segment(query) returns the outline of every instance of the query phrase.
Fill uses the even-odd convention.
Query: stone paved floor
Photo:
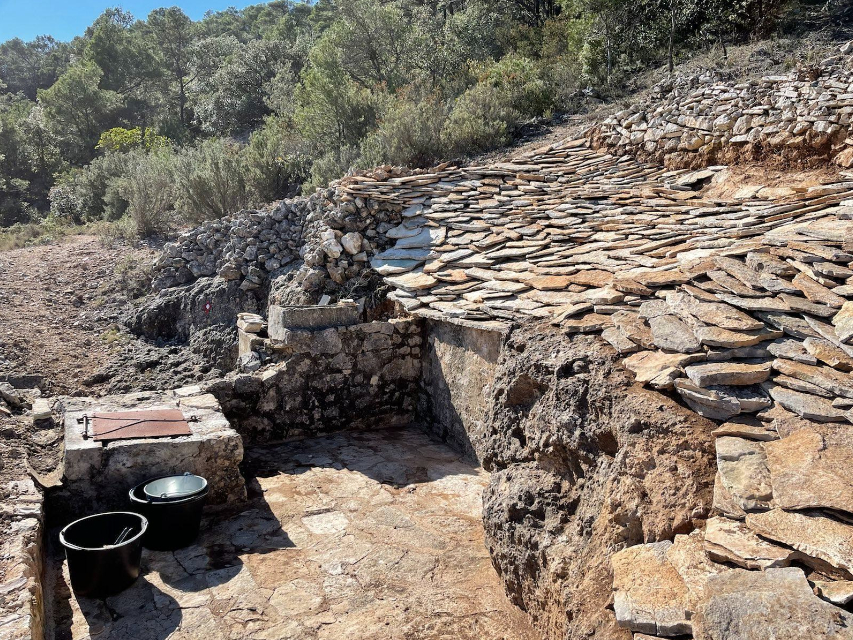
[[[343,434],[247,452],[250,502],[246,509],[229,517],[209,518],[196,545],[173,553],[144,551],[142,577],[128,590],[104,602],[74,598],[69,592],[66,565],[55,572],[54,640],[89,638],[141,640],[238,639],[272,640],[445,639],[531,640],[535,637],[524,614],[510,605],[484,548],[481,520],[481,493],[489,475],[459,460],[453,451],[412,428],[359,434]]]

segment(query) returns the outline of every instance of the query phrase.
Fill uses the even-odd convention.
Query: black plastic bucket
[[[129,587],[139,577],[143,537],[148,527],[147,519],[138,513],[124,512],[109,512],[86,517],[67,525],[60,533],[60,542],[65,547],[72,588],[78,596],[103,598],[117,593]]]
[[[149,525],[143,543],[146,548],[164,551],[178,549],[192,544],[198,536],[202,514],[208,492],[206,483],[201,491],[189,496],[175,499],[165,499],[161,496],[157,501],[145,493],[146,485],[163,479],[155,479],[141,483],[129,491],[129,496],[133,510],[143,515],[148,521]]]

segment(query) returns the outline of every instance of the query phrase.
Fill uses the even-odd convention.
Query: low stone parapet
[[[357,304],[351,300],[342,300],[336,304],[326,305],[294,306],[284,306],[270,305],[269,310],[269,324],[268,329],[270,338],[274,341],[280,341],[286,339],[287,331],[296,329],[313,330],[342,326],[348,326],[356,324],[360,321],[360,310]]]

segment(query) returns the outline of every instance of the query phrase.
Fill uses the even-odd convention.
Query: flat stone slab
[[[766,443],[728,436],[723,436],[716,439],[717,465],[720,477],[727,491],[741,508],[747,511],[756,509],[767,508],[772,498],[771,480],[764,449]]]
[[[688,611],[689,592],[684,581],[667,558],[667,551],[673,546],[670,541],[632,546],[614,554],[611,560],[614,577],[614,609],[619,625],[635,631],[660,635],[672,635],[689,634],[691,630]]]
[[[827,508],[853,513],[853,436],[850,425],[824,425],[802,429],[778,441],[769,442],[764,445],[767,457],[767,465],[770,472],[774,501],[779,507],[788,509]]]
[[[114,640],[286,640],[392,640],[427,638],[536,640],[525,614],[508,601],[484,544],[481,514],[482,492],[488,481],[488,473],[459,459],[454,451],[413,428],[338,435],[248,451],[246,464],[253,497],[245,506],[203,520],[202,531],[195,545],[173,552],[144,551],[142,575],[130,589],[104,601],[77,598],[68,591],[67,567],[60,557],[55,568],[55,636],[75,640],[93,637]]]
[[[287,330],[316,330],[339,326],[350,326],[360,322],[360,314],[358,306],[353,302],[348,301],[330,305],[294,306],[284,306],[270,305],[269,310],[269,336],[275,340],[282,340]]]
[[[803,560],[819,570],[836,570],[839,576],[848,579],[853,578],[853,526],[834,519],[820,512],[789,512],[778,508],[763,513],[747,514],[746,519],[747,526],[762,537],[787,545],[803,553]]]
[[[686,367],[685,372],[695,385],[705,388],[715,385],[750,385],[763,382],[768,379],[771,371],[770,363],[758,364],[749,364],[733,362],[713,362],[693,365]]]
[[[704,538],[704,547],[710,558],[717,562],[729,562],[748,569],[763,569],[788,566],[797,552],[772,544],[762,539],[742,522],[720,517],[715,517],[707,520]]]
[[[807,638],[830,640],[853,640],[853,615],[818,598],[813,592],[801,569],[790,567],[757,571],[735,570],[710,577],[706,585],[706,598],[700,607],[694,627],[694,640],[803,640]]]
[[[64,398],[60,399],[65,433],[64,482],[55,504],[64,517],[74,517],[102,510],[127,508],[129,489],[149,478],[188,472],[205,477],[209,487],[208,504],[221,504],[242,501],[246,495],[245,483],[238,467],[243,457],[242,440],[226,419],[215,397],[202,392],[197,386],[172,391],[160,392],[143,392],[99,398]],[[103,442],[84,437],[84,425],[77,421],[84,416],[98,413],[150,409],[177,409],[183,413],[190,427],[191,435],[173,437],[132,439]]]

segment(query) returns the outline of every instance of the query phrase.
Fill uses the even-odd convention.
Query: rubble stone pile
[[[647,101],[613,114],[596,127],[592,135],[597,146],[621,154],[627,153],[664,162],[669,166],[697,166],[770,155],[800,160],[810,158],[832,161],[845,168],[853,167],[853,144],[850,127],[853,110],[853,55],[853,49],[820,67],[794,70],[788,74],[732,83],[719,73],[710,71],[666,81],[655,87]]]
[[[293,261],[298,255],[305,218],[310,207],[317,204],[318,198],[283,201],[270,211],[245,210],[228,217],[206,223],[180,236],[176,242],[166,244],[160,258],[156,261],[153,288],[159,290],[188,283],[200,277],[218,275],[227,280],[242,280],[241,288],[249,290],[259,287],[268,274]]]
[[[258,289],[299,265],[297,280],[304,291],[335,293],[343,285],[373,273],[369,267],[369,258],[393,244],[398,236],[385,234],[401,224],[400,206],[378,200],[366,200],[348,193],[339,186],[320,190],[309,196],[285,200],[268,210],[246,210],[229,217],[205,223],[179,237],[176,242],[166,244],[162,255],[156,262],[153,289],[157,291],[186,284],[203,277],[218,276],[227,280],[239,280],[241,290],[248,291]],[[392,168],[375,170],[371,175],[388,176]],[[406,171],[397,169],[397,179],[405,178]]]

